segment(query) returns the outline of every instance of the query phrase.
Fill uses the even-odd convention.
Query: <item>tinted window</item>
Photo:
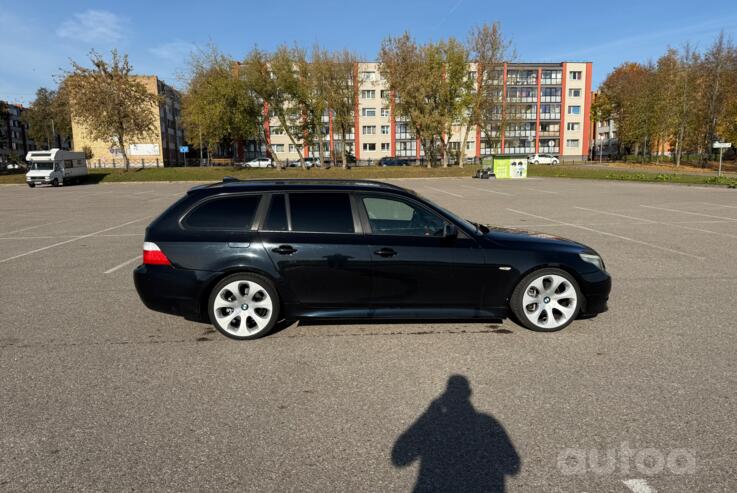
[[[288,231],[288,224],[286,210],[285,199],[284,195],[273,195],[267,216],[261,229],[268,231]]]
[[[349,195],[342,193],[294,193],[289,195],[290,209],[293,231],[340,233],[354,233],[354,227]]]
[[[379,234],[405,236],[442,236],[445,221],[436,215],[422,208],[397,200],[372,197],[365,197],[363,201],[368,216],[371,229],[374,234]]]
[[[226,229],[235,230],[250,229],[261,197],[257,195],[243,195],[213,199],[205,202],[195,208],[185,219],[184,224],[191,228]]]

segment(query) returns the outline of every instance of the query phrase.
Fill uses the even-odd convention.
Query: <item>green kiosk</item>
[[[475,178],[479,178],[486,179],[490,178],[505,179],[518,179],[527,177],[527,161],[526,157],[516,157],[493,155],[482,159],[482,167],[476,173]]]

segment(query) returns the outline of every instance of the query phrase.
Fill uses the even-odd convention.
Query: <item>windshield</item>
[[[53,170],[54,164],[55,163],[49,162],[34,162],[31,168],[33,170]]]

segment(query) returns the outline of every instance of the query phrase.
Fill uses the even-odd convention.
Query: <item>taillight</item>
[[[150,265],[171,265],[170,261],[166,256],[154,242],[144,242],[143,247],[143,264]]]

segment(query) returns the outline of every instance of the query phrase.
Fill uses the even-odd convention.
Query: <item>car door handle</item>
[[[375,254],[380,256],[383,257],[392,257],[398,254],[397,253],[394,249],[384,247],[374,252]]]
[[[250,246],[250,242],[228,242],[228,247],[233,248],[249,248]]]
[[[283,255],[290,255],[298,251],[296,249],[290,245],[281,245],[279,246],[274,248],[271,250],[275,253]]]

